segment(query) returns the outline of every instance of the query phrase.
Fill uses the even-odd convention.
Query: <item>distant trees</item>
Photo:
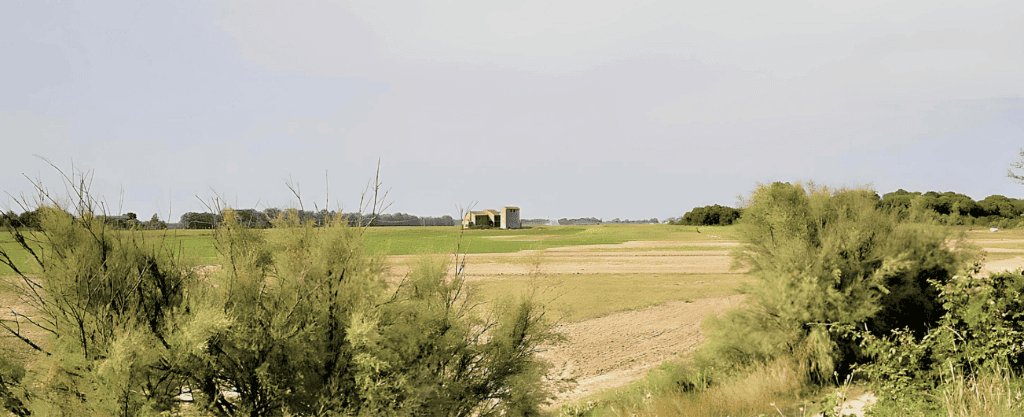
[[[19,227],[32,228],[40,228],[40,217],[37,210],[30,210],[22,213],[19,217]]]
[[[20,227],[20,221],[19,216],[12,211],[8,211],[8,212],[0,214],[0,227]]]
[[[421,217],[400,212],[392,214],[379,214],[376,219],[374,226],[453,226],[456,224],[455,219],[449,215],[445,215],[440,217],[431,217],[429,216]],[[358,213],[354,213],[353,217],[358,217]]]
[[[565,218],[558,219],[558,225],[597,225],[602,224],[602,220],[597,218],[589,217],[582,218],[577,218],[573,219]]]
[[[214,229],[219,222],[219,216],[209,213],[205,213],[185,212],[180,218],[179,223],[181,228],[188,229]]]
[[[602,224],[658,224],[659,222],[657,218],[646,219],[638,220],[633,220],[625,219],[621,220],[617,218],[607,221],[602,221]]]
[[[158,214],[154,213],[150,220],[142,224],[143,228],[149,230],[164,230],[169,228],[166,223],[160,220]]]
[[[697,207],[689,212],[685,213],[683,217],[670,223],[680,225],[696,225],[700,226],[721,225],[730,225],[740,218],[742,211],[734,208],[721,206],[716,204],[712,206]]]
[[[1021,217],[1024,212],[1024,200],[1010,198],[1000,195],[991,195],[980,201],[975,201],[969,196],[952,192],[909,192],[902,189],[881,196],[880,207],[895,214],[902,220],[921,222],[931,222],[950,225],[969,225],[1010,227],[1024,223]]]
[[[319,211],[291,210],[282,210],[278,208],[269,208],[262,211],[251,209],[240,209],[234,210],[238,219],[238,223],[248,228],[261,229],[273,227],[273,221],[280,218],[288,220],[294,217],[302,221],[311,221],[314,226],[321,227],[331,223],[337,216],[343,219],[351,226],[452,226],[457,225],[455,219],[449,215],[434,217],[429,216],[421,217],[405,213],[381,214],[374,216],[357,213],[340,213],[323,209]],[[182,229],[214,229],[224,219],[222,214],[188,212],[182,215],[179,224]]]
[[[237,216],[237,221],[239,224],[252,229],[265,229],[271,227],[271,218],[264,212],[258,211],[254,209],[240,209],[234,211]]]

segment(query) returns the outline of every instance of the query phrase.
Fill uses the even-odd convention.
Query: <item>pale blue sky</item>
[[[31,190],[23,174],[63,191],[55,171],[32,154],[44,155],[60,167],[94,170],[93,191],[116,211],[133,212],[146,219],[156,212],[174,222],[185,211],[205,211],[198,199],[220,194],[236,207],[283,207],[296,203],[284,183],[290,178],[300,183],[306,206],[325,205],[325,169],[329,173],[331,207],[353,211],[378,159],[396,211],[425,215],[457,215],[456,207],[479,201],[478,208],[519,205],[524,217],[667,218],[706,204],[732,205],[759,182],[809,180],[833,186],[872,184],[877,190],[958,191],[979,199],[992,194],[1024,198],[1024,189],[1003,176],[1024,143],[1024,2],[992,1],[540,1],[328,2],[288,1],[11,1],[0,3],[0,189],[16,196]],[[0,206],[15,205],[5,194]]]

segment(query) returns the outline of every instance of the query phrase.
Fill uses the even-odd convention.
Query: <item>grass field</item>
[[[735,239],[734,227],[700,227],[701,234],[696,232],[697,228],[692,226],[658,225],[547,226],[536,226],[528,229],[512,230],[489,229],[479,230],[462,230],[458,227],[391,227],[371,228],[367,230],[366,243],[369,250],[389,255],[444,254],[454,253],[457,243],[462,239],[460,253],[507,253],[525,250],[538,250],[557,247],[585,245],[617,244],[635,240],[662,241],[678,241],[682,242],[700,240],[703,235],[713,235],[726,239]]]
[[[217,254],[212,230],[166,230],[162,231],[142,231],[143,238],[153,244],[160,244],[167,250],[195,257],[196,262],[207,264],[216,262]],[[17,265],[29,273],[38,273],[37,266],[28,251],[21,247],[14,239],[10,232],[4,231],[0,233],[0,249],[6,252]],[[45,242],[36,240],[42,238],[40,233],[29,232],[27,239],[32,240],[36,239],[32,246],[45,250],[46,246]],[[5,265],[0,265],[0,277],[13,275],[13,271]]]
[[[505,230],[495,229],[462,231],[459,227],[383,227],[366,229],[365,244],[369,252],[392,255],[453,254],[461,237],[461,253],[510,253],[526,250],[537,250],[558,247],[582,245],[616,244],[634,240],[678,241],[682,242],[699,240],[709,234],[728,239],[733,238],[735,233],[732,227],[701,227],[701,234],[692,226],[650,225],[602,225],[598,226],[541,226],[518,230]],[[158,241],[168,249],[194,255],[200,263],[214,263],[217,257],[212,230],[167,230],[163,231],[144,231],[143,235],[148,240]],[[9,232],[0,232],[0,248],[8,252],[15,261],[31,266],[28,253],[17,244]],[[0,266],[0,276],[12,275],[12,271],[5,266]],[[268,233],[273,234],[272,228]]]
[[[487,300],[499,299],[504,296],[532,292],[558,320],[571,322],[599,317],[615,312],[638,309],[659,305],[669,300],[690,301],[701,298],[729,296],[735,293],[734,289],[741,283],[750,281],[748,276],[741,274],[608,274],[598,273],[594,274],[561,274],[538,277],[528,276],[516,276],[476,281],[471,284],[480,299]]]

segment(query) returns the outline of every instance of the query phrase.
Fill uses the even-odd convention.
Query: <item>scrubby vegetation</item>
[[[944,312],[934,301],[937,293],[929,284],[930,279],[944,284],[965,265],[969,253],[950,251],[947,242],[950,238],[943,229],[925,228],[901,223],[892,215],[876,208],[876,195],[872,190],[842,189],[777,183],[758,187],[752,194],[739,229],[744,247],[733,255],[742,264],[748,266],[759,283],[745,290],[749,295],[749,308],[733,311],[721,320],[712,320],[708,327],[709,341],[698,356],[720,370],[735,369],[782,360],[793,361],[802,376],[816,382],[828,381],[835,370],[847,371],[861,356],[854,343],[829,331],[832,325],[866,325],[872,334],[884,335],[895,329],[907,327],[922,335]]]
[[[940,410],[943,415],[983,415],[1014,416],[1024,414],[1024,382],[1017,378],[1024,367],[1024,277],[1019,271],[994,274],[978,278],[976,268],[968,274],[943,283],[933,279],[929,283],[938,293],[937,300],[946,312],[923,336],[902,328],[881,336],[862,331],[852,326],[840,326],[835,333],[844,333],[858,340],[867,357],[856,369],[864,373],[881,400],[878,412],[885,415],[927,414]]]
[[[741,264],[749,267],[757,282],[746,288],[747,306],[705,322],[706,341],[689,361],[663,366],[629,388],[589,399],[590,403],[564,406],[561,415],[805,415],[816,412],[835,415],[833,407],[844,397],[851,383],[860,384],[881,398],[872,415],[1015,416],[1024,412],[1024,383],[1018,378],[1024,364],[1024,300],[1024,278],[1019,271],[976,278],[978,254],[949,228],[913,223],[899,213],[881,208],[876,193],[865,189],[832,189],[810,185],[776,183],[755,188],[739,226],[740,239],[747,244],[734,254]]]
[[[320,227],[294,212],[273,220],[277,235],[243,225],[237,212],[226,208],[215,232],[220,268],[197,269],[193,260],[140,230],[113,228],[94,213],[88,190],[76,189],[74,209],[53,200],[34,211],[39,217],[39,232],[8,229],[39,273],[33,274],[22,259],[0,248],[0,260],[15,272],[20,302],[13,306],[16,316],[3,321],[3,331],[17,338],[30,354],[21,362],[6,348],[0,355],[0,405],[15,415],[249,415],[534,415],[544,398],[540,385],[541,365],[532,357],[535,347],[551,338],[542,308],[528,298],[508,299],[492,308],[482,308],[467,295],[461,276],[450,276],[445,261],[424,263],[395,287],[382,279],[382,257],[367,253],[362,244],[363,230],[336,220]]]

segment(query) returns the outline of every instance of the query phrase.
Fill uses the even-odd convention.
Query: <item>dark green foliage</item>
[[[12,211],[9,211],[5,213],[0,212],[0,227],[4,228],[11,227],[15,228],[20,227],[20,221],[19,216]]]
[[[716,204],[712,206],[697,207],[689,212],[685,213],[681,219],[673,223],[680,225],[696,225],[700,226],[723,225],[731,225],[741,217],[742,210],[729,207],[724,207]]]
[[[1024,289],[1024,276],[1019,271],[993,274],[987,277],[963,276],[944,283],[931,281],[946,312],[925,337],[904,329],[894,329],[891,334],[877,335],[852,327],[836,329],[859,340],[867,356],[858,368],[868,376],[881,400],[903,408],[931,399],[926,393],[958,378],[977,378],[982,375],[1002,373],[1007,368],[1018,376],[1024,369],[1024,298],[1021,294]]]
[[[879,202],[882,208],[896,215],[902,220],[908,220],[916,222],[935,222],[951,225],[975,225],[986,227],[1018,223],[1021,215],[1024,211],[1024,200],[1009,198],[999,195],[993,195],[976,202],[968,196],[952,192],[908,192],[901,189],[894,192],[885,194]]]
[[[142,224],[142,227],[147,230],[165,230],[169,228],[166,223],[160,220],[158,214],[154,213],[150,220]]]
[[[40,227],[40,217],[36,210],[27,210],[19,215],[18,220],[18,224],[16,227],[28,228],[37,229]]]
[[[203,213],[185,212],[180,218],[179,223],[182,228],[187,229],[212,229],[216,228],[220,221],[219,217],[211,213]]]
[[[709,320],[709,343],[700,353],[706,360],[730,367],[742,367],[788,357],[794,359],[802,373],[820,381],[830,378],[834,370],[844,369],[857,359],[858,349],[853,341],[829,332],[829,327],[841,324],[867,326],[873,334],[886,335],[891,329],[907,327],[921,333],[942,315],[943,309],[934,303],[936,293],[927,281],[946,282],[963,264],[962,256],[948,249],[945,234],[941,231],[901,224],[891,215],[878,209],[878,197],[872,190],[846,189],[834,190],[822,187],[774,183],[754,190],[739,226],[742,241],[747,244],[734,254],[758,279],[758,283],[747,289],[749,307],[729,312],[724,318]]]

